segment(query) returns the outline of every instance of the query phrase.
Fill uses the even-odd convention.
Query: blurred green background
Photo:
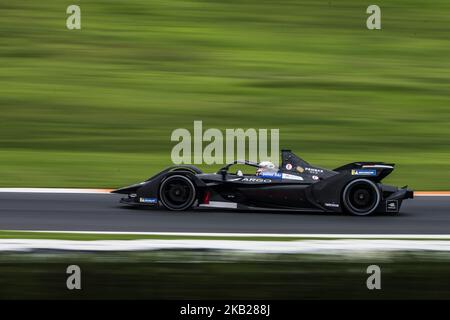
[[[423,1],[375,1],[382,9],[382,30],[368,30],[366,9],[372,2],[352,1],[176,0],[89,0],[50,0],[34,1],[0,1],[0,186],[115,187],[141,180],[170,164],[170,152],[175,143],[170,141],[171,132],[177,128],[193,129],[193,120],[202,120],[204,128],[280,128],[280,147],[288,147],[316,165],[334,167],[349,162],[362,160],[396,162],[397,169],[387,182],[409,186],[421,190],[448,190],[450,186],[450,4],[447,0]],[[66,30],[66,9],[71,3],[81,6],[81,30]]]
[[[449,259],[448,253],[412,251],[408,252],[382,252],[351,255],[315,254],[256,254],[240,252],[173,250],[160,250],[147,252],[79,252],[57,251],[16,253],[0,252],[0,300],[27,299],[52,299],[56,300],[75,299],[147,299],[164,300],[168,299],[189,300],[238,300],[242,299],[257,300],[333,299],[343,300],[347,299],[366,300],[378,299],[401,300],[409,299],[448,300],[450,296],[450,288],[447,280],[450,276]],[[382,273],[381,290],[368,290],[366,284],[368,276],[367,267],[373,264],[381,266]],[[66,271],[69,265],[78,265],[81,269],[81,290],[67,290],[66,283],[68,275]],[[167,315],[162,319],[184,319]],[[185,319],[207,319],[210,317],[191,317]],[[247,318],[231,316],[230,319]],[[255,319],[264,319],[265,317],[249,317]]]

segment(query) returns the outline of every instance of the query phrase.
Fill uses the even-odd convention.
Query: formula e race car
[[[187,165],[172,166],[143,182],[112,191],[116,193],[129,195],[120,201],[127,205],[161,206],[169,210],[181,211],[191,208],[216,208],[242,210],[300,211],[313,212],[344,212],[361,216],[376,213],[395,213],[399,211],[403,200],[413,197],[413,191],[406,187],[402,188],[381,184],[381,180],[393,171],[395,165],[381,162],[355,162],[330,170],[311,165],[288,150],[282,150],[282,164],[280,168],[268,162],[256,163],[248,161],[235,161],[223,167],[216,173],[210,174],[204,173],[195,166]],[[253,167],[254,174],[243,174],[241,170],[230,172],[233,165],[243,165]]]

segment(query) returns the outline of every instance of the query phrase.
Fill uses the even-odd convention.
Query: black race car
[[[261,164],[245,161],[236,161],[225,166],[216,173],[210,174],[204,173],[195,166],[183,165],[170,167],[143,182],[112,191],[116,193],[129,195],[120,201],[127,205],[161,206],[169,210],[186,210],[190,208],[219,208],[243,210],[260,210],[323,212],[345,212],[356,215],[368,215],[376,212],[383,213],[394,213],[398,212],[404,199],[413,198],[413,190],[381,184],[381,180],[393,171],[395,165],[381,162],[355,162],[330,170],[311,165],[288,150],[282,150],[282,168],[268,168],[272,170],[261,170]],[[252,174],[243,174],[240,170],[231,173],[231,166],[241,164],[254,167],[256,172]]]

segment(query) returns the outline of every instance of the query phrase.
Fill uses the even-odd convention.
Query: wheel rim
[[[165,206],[169,209],[174,210],[182,210],[186,209],[191,206],[195,198],[195,190],[194,186],[190,180],[184,176],[171,176],[164,181],[161,186],[160,191],[160,196],[161,200]]]
[[[368,180],[354,180],[345,188],[344,193],[345,204],[351,213],[359,215],[366,215],[372,213],[376,209],[378,205],[380,200],[380,196],[379,191],[375,184]]]

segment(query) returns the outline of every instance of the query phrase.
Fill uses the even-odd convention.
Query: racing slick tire
[[[372,214],[377,208],[381,200],[381,196],[380,191],[376,184],[370,180],[364,179],[356,179],[347,184],[342,194],[343,202],[345,208],[347,212],[353,215],[364,216]]]
[[[187,177],[183,175],[172,175],[163,180],[160,186],[159,190],[160,200],[163,206],[169,210],[176,211],[182,211],[190,208],[193,204],[196,199],[196,189],[192,181]]]

